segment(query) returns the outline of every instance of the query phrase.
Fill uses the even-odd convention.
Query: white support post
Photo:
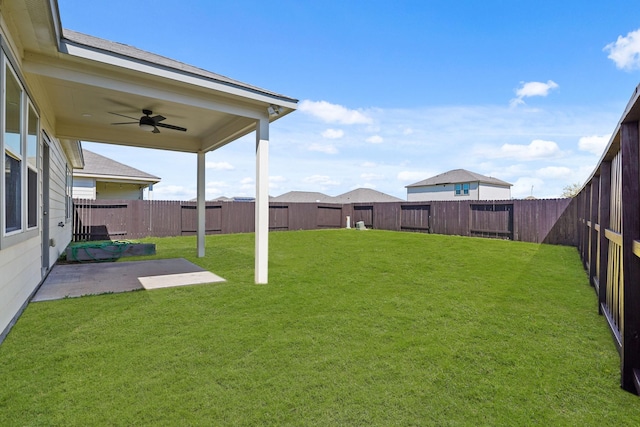
[[[268,173],[269,141],[269,121],[266,117],[258,121],[256,133],[256,191],[255,214],[255,280],[256,284],[264,284],[268,283],[268,245],[269,223],[269,177]]]
[[[206,210],[205,189],[205,152],[199,151],[197,154],[197,256],[201,258],[205,256],[205,214]]]

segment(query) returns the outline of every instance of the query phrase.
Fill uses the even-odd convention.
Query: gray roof
[[[509,183],[496,178],[486,176],[463,169],[455,169],[412,184],[406,186],[406,188],[445,184],[450,184],[470,182],[477,182],[494,185],[511,187],[513,185]]]
[[[318,192],[295,191],[291,191],[278,196],[270,198],[270,202],[302,203],[306,202],[311,203],[319,202],[326,203],[338,203],[333,200],[334,198],[325,194]]]
[[[85,149],[83,149],[83,154],[85,165],[83,169],[78,169],[74,170],[74,176],[90,176],[99,180],[100,176],[107,177],[117,177],[124,180],[141,181],[139,180],[155,183],[159,182],[161,178],[139,170],[106,157]]]
[[[270,199],[270,202],[303,203],[305,202],[310,203],[320,202],[321,203],[335,203],[337,204],[356,203],[391,202],[405,201],[396,197],[368,188],[359,188],[334,197],[318,192],[292,191]]]
[[[359,188],[335,197],[333,199],[339,203],[361,203],[384,202],[393,202],[404,201],[404,200],[373,189],[365,188]]]
[[[99,38],[67,29],[63,29],[63,38],[67,41],[78,45],[110,52],[133,59],[137,61],[141,61],[210,80],[231,86],[275,97],[294,102],[298,100],[254,86],[193,66],[159,55],[155,54],[124,44],[110,41]]]

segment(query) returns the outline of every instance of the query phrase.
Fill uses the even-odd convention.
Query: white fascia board
[[[84,161],[81,143],[78,139],[72,138],[61,138],[60,141],[63,151],[67,157],[73,168],[84,168]]]
[[[155,184],[162,180],[158,179],[139,177],[125,176],[112,175],[108,175],[85,173],[74,171],[73,174],[73,178],[90,178],[96,180],[94,181],[107,182],[130,183],[135,184],[139,183],[150,184]]]
[[[246,88],[242,88],[220,82],[215,81],[158,65],[148,63],[142,60],[137,60],[108,52],[105,52],[68,42],[63,40],[61,44],[61,52],[77,57],[118,67],[138,72],[152,75],[180,82],[207,89],[225,93],[234,96],[239,97],[269,104],[275,104],[295,110],[297,106],[295,102],[285,100],[280,97],[272,96]]]

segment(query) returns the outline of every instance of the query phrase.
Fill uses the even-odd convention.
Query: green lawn
[[[575,248],[485,239],[378,231],[330,230],[270,233],[270,285],[253,285],[253,234],[207,236],[207,258],[196,259],[195,237],[156,239],[158,257],[185,257],[227,279],[227,283],[94,296],[31,304],[0,348],[0,425],[147,425],[348,426],[481,425],[540,426],[640,425],[640,399],[619,389],[619,358]]]

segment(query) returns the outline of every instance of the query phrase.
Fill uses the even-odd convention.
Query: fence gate
[[[373,228],[373,206],[371,205],[365,206],[361,206],[353,205],[353,216],[352,220],[353,224],[355,224],[360,221],[363,221],[366,228]]]
[[[318,228],[340,228],[342,225],[342,205],[337,205],[335,206],[318,206],[317,215],[317,220]]]
[[[490,237],[513,240],[513,204],[472,204],[470,207],[470,225],[469,230],[471,236]]]
[[[289,217],[288,206],[281,206],[275,205],[269,207],[269,229],[274,231],[279,230],[289,230]]]
[[[197,206],[190,204],[188,205],[181,205],[181,235],[193,235],[197,233],[197,225],[198,221],[197,216]],[[205,211],[205,233],[213,234],[222,232],[222,208],[219,204],[212,206],[206,206]]]
[[[430,228],[430,205],[401,205],[401,218],[400,229],[404,231],[429,232]]]

